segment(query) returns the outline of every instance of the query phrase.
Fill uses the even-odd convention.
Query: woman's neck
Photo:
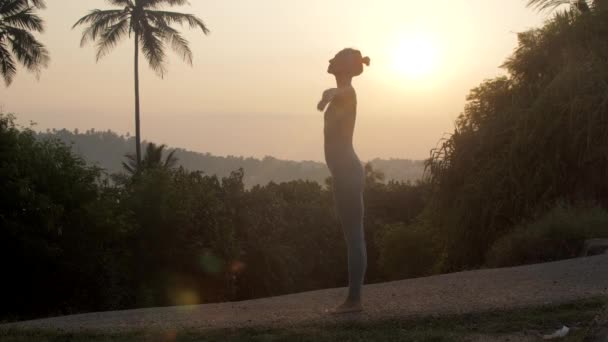
[[[336,79],[337,87],[340,88],[344,88],[351,87],[352,85],[352,77],[337,75],[336,74]]]

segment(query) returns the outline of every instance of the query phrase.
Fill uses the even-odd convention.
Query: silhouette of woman
[[[322,98],[317,107],[320,112],[326,108],[324,119],[324,145],[326,162],[331,172],[333,179],[333,189],[337,212],[340,219],[348,251],[349,293],[344,303],[330,312],[337,314],[362,311],[361,292],[367,265],[367,256],[364,236],[363,217],[363,193],[365,178],[364,170],[353,148],[353,136],[356,118],[356,112],[357,102],[355,90],[352,86],[352,78],[363,73],[363,64],[369,65],[370,61],[369,57],[363,57],[360,51],[352,49],[343,49],[332,59],[327,72],[334,75],[337,83],[337,87],[325,91]]]

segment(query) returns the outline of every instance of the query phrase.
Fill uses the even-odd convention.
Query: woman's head
[[[334,58],[329,61],[328,73],[338,76],[347,76],[352,77],[361,75],[363,71],[363,64],[370,66],[370,57],[363,57],[360,51],[350,48],[346,48],[338,53]]]

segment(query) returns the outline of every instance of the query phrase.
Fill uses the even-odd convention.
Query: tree
[[[117,192],[105,184],[98,168],[86,165],[85,161],[71,152],[71,147],[55,139],[39,139],[31,129],[24,129],[15,124],[15,116],[0,114],[0,211],[0,259],[12,261],[3,263],[3,280],[0,284],[0,319],[41,317],[64,312],[107,310],[128,302],[129,294],[121,289],[125,276],[133,273],[124,268],[125,242],[130,227],[126,218],[129,213],[121,209]]]
[[[29,0],[29,1],[34,7],[42,9],[46,8],[46,4],[45,0]]]
[[[145,169],[153,169],[158,168],[166,170],[170,170],[176,166],[178,159],[174,156],[175,150],[170,152],[164,160],[162,158],[164,149],[166,148],[166,145],[157,145],[153,143],[149,143],[147,146],[145,155],[141,162],[137,162],[136,156],[127,153],[126,157],[128,161],[123,163],[123,167],[129,174],[133,175]]]
[[[44,7],[44,2],[40,0],[0,0],[0,73],[8,87],[11,84],[17,71],[17,61],[23,65],[26,69],[39,75],[41,68],[48,66],[49,59],[49,54],[45,47],[34,36],[31,32],[44,32],[44,22],[35,12],[35,8],[40,8]]]
[[[428,209],[429,226],[435,229],[445,254],[441,267],[446,271],[478,266],[485,262],[488,251],[497,240],[511,233],[517,226],[534,220],[559,200],[569,205],[587,201],[608,207],[608,184],[605,179],[608,171],[607,146],[607,122],[608,104],[605,100],[608,93],[606,60],[608,60],[608,48],[605,43],[608,32],[608,12],[595,9],[587,15],[579,15],[572,12],[556,14],[541,27],[520,34],[518,47],[503,65],[509,76],[487,81],[471,91],[463,113],[457,120],[454,133],[441,143],[427,163],[431,192]]]
[[[590,12],[592,9],[596,9],[601,10],[608,8],[608,1],[604,0],[528,0],[528,6],[536,9],[540,11],[550,10],[554,10],[558,7],[565,5],[571,5],[571,7],[582,13]]]
[[[162,78],[166,71],[166,63],[165,44],[170,45],[173,50],[181,56],[184,61],[191,65],[193,58],[188,41],[175,29],[171,27],[172,24],[189,25],[192,29],[200,28],[204,34],[208,34],[209,30],[201,19],[191,14],[187,14],[162,10],[162,6],[179,6],[188,4],[188,0],[107,0],[110,4],[122,7],[121,9],[103,10],[95,9],[80,19],[74,24],[73,28],[82,25],[87,25],[82,35],[81,46],[85,45],[90,41],[98,41],[96,59],[98,61],[111,51],[122,38],[133,36],[134,40],[135,119],[136,133],[136,161],[141,164],[140,104],[139,85],[139,57],[140,43],[142,51],[151,68]]]

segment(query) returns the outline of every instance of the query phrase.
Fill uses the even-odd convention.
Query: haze
[[[323,89],[334,86],[333,79],[326,73],[327,61],[343,47],[355,47],[371,57],[373,63],[355,83],[359,99],[359,112],[355,144],[361,158],[426,158],[444,133],[452,131],[453,121],[462,110],[468,90],[486,79],[505,73],[498,67],[516,46],[516,33],[540,25],[543,17],[526,8],[523,0],[445,0],[441,1],[385,0],[368,1],[324,0],[295,1],[273,0],[245,1],[214,1],[192,0],[191,5],[175,10],[197,14],[213,31],[207,38],[198,31],[183,30],[190,41],[195,59],[191,68],[172,54],[168,74],[161,80],[145,64],[141,64],[142,139],[212,154],[262,157],[267,155],[294,160],[323,160],[322,115],[314,109]],[[20,123],[36,122],[39,130],[50,128],[113,130],[120,133],[133,132],[133,88],[132,41],[124,41],[108,56],[96,64],[94,45],[79,48],[81,29],[70,29],[75,21],[92,9],[111,7],[102,0],[54,0],[41,13],[47,24],[46,33],[40,37],[51,53],[52,63],[39,78],[20,70],[11,88],[0,86],[0,104],[6,112],[16,113]],[[411,75],[403,71],[420,69],[414,64],[426,58],[407,58],[408,52],[421,46],[436,53],[432,67],[424,63],[424,74]]]

